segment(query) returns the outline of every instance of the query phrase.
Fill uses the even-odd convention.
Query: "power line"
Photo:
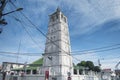
[[[8,52],[0,51],[0,54],[9,54],[18,55],[18,52]],[[38,56],[38,54],[37,54],[33,53],[35,54],[31,53],[33,54],[29,53],[19,53],[19,55],[23,55],[30,56]]]
[[[94,51],[94,54],[96,52],[102,52],[109,51],[113,50],[120,49],[120,46],[116,47],[107,49],[99,50]],[[28,54],[32,55],[35,54],[33,55],[43,54],[45,52],[41,53],[20,53],[20,55],[30,55]],[[10,52],[0,51],[0,53],[3,53],[10,54],[8,53],[12,54],[16,54],[18,52]],[[75,55],[80,55],[93,53],[93,52],[84,53],[80,51],[81,54],[70,54],[74,56]],[[46,53],[48,54],[52,54],[57,52],[53,52],[51,53]],[[72,52],[70,53],[74,53],[76,52]],[[92,48],[92,50],[93,50],[93,49]]]
[[[74,55],[79,55],[92,53],[99,52],[111,51],[112,50],[120,49],[120,45],[119,47],[111,48],[107,49],[99,50],[94,51],[85,53],[77,52],[78,53],[82,53],[80,54],[71,54]]]
[[[38,44],[33,38],[30,34],[26,27],[24,25],[21,20],[15,17],[14,17],[16,21],[18,21],[26,32],[34,43],[40,48],[42,49],[43,48],[38,45]]]
[[[15,58],[17,57],[15,55],[7,54],[1,54],[0,52],[0,56],[10,57]]]
[[[19,55],[32,56],[37,56],[39,55],[34,53],[34,55],[30,53],[31,54],[26,53],[22,53]],[[100,51],[100,50],[96,52],[101,52],[108,51],[116,49],[120,49],[120,47],[115,47],[117,48],[114,48],[103,50]],[[77,60],[77,61],[81,61],[77,58],[73,56],[75,55],[81,55],[85,54],[85,53],[81,54],[71,54],[73,58]],[[7,52],[0,52],[0,53],[11,54],[17,55],[17,53]],[[88,54],[93,53],[91,52],[87,53],[86,54]],[[56,56],[58,55],[54,55],[52,56]],[[67,55],[63,55],[61,56],[65,56]]]
[[[20,19],[19,19],[14,16],[11,17],[14,17],[15,20],[18,21],[26,32],[34,43],[39,47],[42,49],[42,47],[40,47],[30,34],[28,30],[26,28]],[[43,54],[43,53],[30,53],[30,55],[27,53],[23,53],[23,54],[19,52],[19,54],[16,52],[9,52],[1,51],[0,53],[6,53],[4,54],[10,53],[11,54],[18,55],[16,54],[20,55],[33,56],[38,56],[38,55],[39,54]],[[37,55],[33,55],[34,54],[38,54]]]
[[[24,23],[26,22],[22,23],[24,22],[18,18],[14,16],[7,15],[7,16],[12,17],[18,22],[19,22],[28,35],[31,39],[39,48],[44,49],[42,47],[38,45],[38,44],[33,38],[30,34],[29,32],[31,31],[27,31],[29,30],[25,27]]]
[[[44,36],[48,39],[49,39],[37,26],[33,23],[32,22],[30,19],[21,12],[21,13],[33,26]],[[114,46],[120,45],[120,44],[116,44],[114,45],[108,46],[97,48],[88,50],[86,51],[94,50],[102,49]],[[74,51],[74,53],[79,52],[84,52],[82,51]],[[14,3],[11,2],[14,7],[16,7]],[[51,40],[53,44],[54,43],[56,46],[60,47],[57,45]],[[85,51],[87,50],[83,50]],[[98,50],[97,52],[99,52]],[[109,50],[109,49],[108,48],[108,50]],[[104,51],[104,50],[103,49],[103,51]]]
[[[20,12],[31,24],[32,25],[37,29],[35,30],[38,30],[46,39],[50,40],[52,44],[54,44],[56,47],[61,48],[56,44],[43,33],[31,20],[22,12]],[[11,0],[10,2],[16,9],[17,7]],[[66,53],[67,55],[71,56],[69,53],[68,55],[67,52],[62,49],[61,50]]]
[[[18,53],[16,61],[16,63],[18,63],[19,53],[20,53],[21,43],[22,40],[20,39],[19,45],[18,48]]]
[[[21,12],[21,13],[33,26],[44,36],[49,40],[55,45],[59,48],[59,46],[55,44],[52,40],[47,37],[37,26],[33,23],[32,22],[30,19]],[[90,50],[97,50],[95,52],[101,52],[108,51],[112,50],[119,49],[120,47],[112,48],[108,49],[104,49],[105,48],[106,48],[105,46],[104,48],[100,48],[92,49]],[[81,51],[76,51],[73,53],[79,53],[83,51]],[[14,5],[16,7],[14,4],[14,3],[11,2],[13,6]],[[89,52],[89,53],[93,53],[94,52]],[[102,49],[104,50],[100,50],[98,49]],[[64,51],[66,53],[63,49],[62,51]],[[74,55],[76,54],[71,54]],[[87,51],[89,51],[88,49]],[[83,54],[85,54],[84,52]],[[71,51],[71,53],[72,53],[72,52]]]
[[[77,51],[69,52],[72,53],[81,53],[86,54],[83,52],[93,53],[93,52],[89,52],[89,51],[93,51],[94,49],[94,52],[98,52],[102,52],[112,50],[119,49],[120,47],[116,45],[120,45],[120,44],[113,44],[115,45],[111,45],[97,48],[87,50]],[[0,53],[15,53],[17,52],[12,52],[0,51]],[[45,52],[41,53],[37,53],[33,52],[34,53],[28,53],[31,54],[43,54]],[[29,54],[24,52],[22,53],[20,54]],[[71,54],[74,55],[82,55],[80,54]],[[52,53],[56,53],[57,52],[52,52]],[[110,48],[113,47],[115,48]],[[47,54],[49,54],[48,52]],[[32,38],[32,37],[31,36],[31,38]],[[116,46],[118,47],[115,47]],[[106,48],[108,49],[105,49]],[[102,49],[102,50],[101,51],[101,49]],[[51,53],[50,53],[50,54],[51,54]]]
[[[74,53],[81,52],[89,51],[102,49],[107,48],[114,47],[115,46],[119,46],[120,44],[112,44],[114,45],[105,46],[96,48],[84,50],[77,51],[73,51]]]

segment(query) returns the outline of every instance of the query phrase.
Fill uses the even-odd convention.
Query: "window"
[[[54,35],[54,39],[55,41],[55,37]]]
[[[52,17],[53,22],[54,21],[54,17]]]
[[[61,18],[63,18],[63,14],[61,14]]]
[[[58,19],[58,15],[56,15],[56,19]]]
[[[54,21],[55,20],[53,15],[51,18],[51,21]]]
[[[66,24],[66,18],[64,16],[64,21]]]

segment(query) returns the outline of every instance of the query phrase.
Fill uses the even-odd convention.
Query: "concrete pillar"
[[[77,75],[79,75],[79,69],[77,69]]]
[[[84,76],[85,74],[85,70],[84,69],[82,73],[83,73]]]
[[[33,74],[33,70],[30,70],[30,74],[32,75]]]

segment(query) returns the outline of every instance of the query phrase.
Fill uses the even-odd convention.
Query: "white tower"
[[[43,62],[43,66],[42,73],[45,74],[45,71],[49,71],[51,76],[57,78],[57,80],[67,80],[67,74],[69,71],[72,75],[73,71],[73,67],[72,58],[70,54],[71,50],[70,44],[69,33],[68,27],[67,18],[60,10],[61,9],[57,8],[56,12],[55,12],[49,16],[50,18],[48,28],[47,38],[45,48],[45,53],[43,55],[44,57]]]

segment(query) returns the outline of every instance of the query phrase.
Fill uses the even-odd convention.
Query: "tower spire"
[[[59,5],[56,10],[58,12],[60,12],[61,11]]]

